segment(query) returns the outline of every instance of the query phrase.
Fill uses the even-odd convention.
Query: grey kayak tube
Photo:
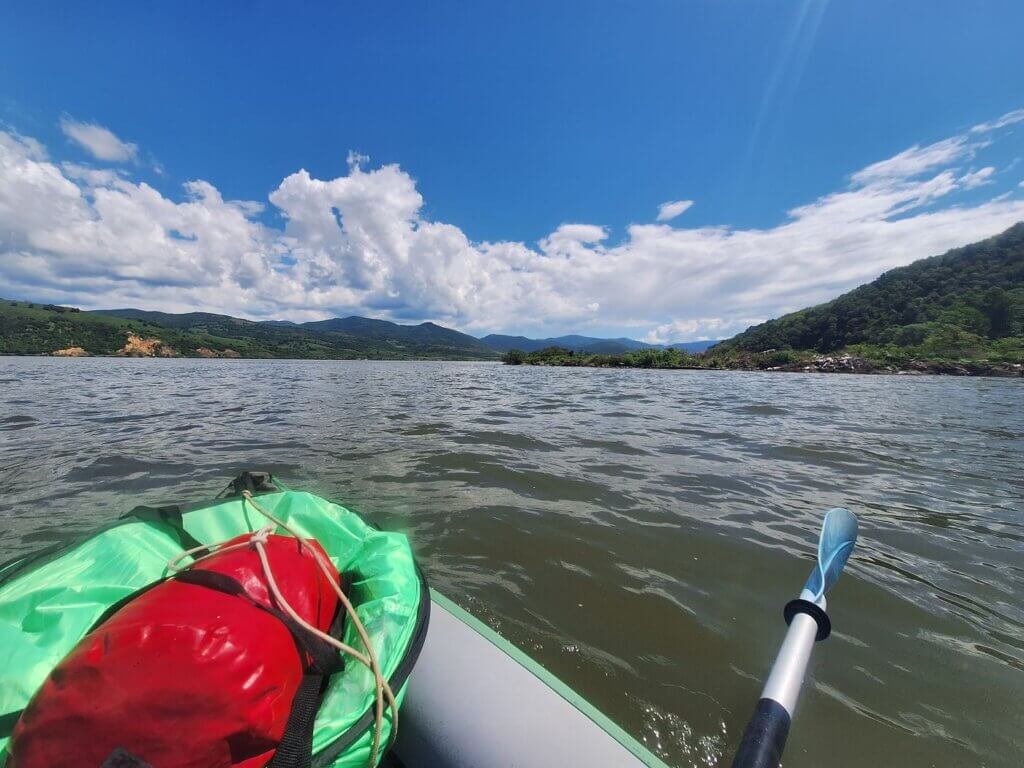
[[[668,768],[661,760],[531,659],[466,612],[434,592],[428,636],[410,679],[402,710],[394,753],[404,768],[549,768],[553,766],[601,766],[605,768]]]

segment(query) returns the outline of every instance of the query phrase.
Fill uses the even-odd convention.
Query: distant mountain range
[[[177,314],[131,309],[90,311],[45,304],[0,300],[0,354],[44,354],[137,355],[311,359],[435,359],[494,360],[499,355],[474,337],[430,323],[409,326],[357,317],[299,324],[284,322],[259,322],[210,313]]]
[[[358,357],[382,358],[489,359],[495,356],[494,351],[474,337],[430,322],[413,325],[402,325],[387,321],[356,316],[301,323],[285,321],[250,321],[223,315],[200,313],[173,314],[132,309],[97,310],[92,313],[146,322],[163,327],[211,334],[220,337],[253,339],[265,345],[271,357],[331,357],[345,358]]]
[[[628,338],[619,338],[607,339],[577,335],[570,335],[538,339],[532,339],[527,337],[492,334],[482,338],[481,341],[492,349],[501,352],[518,349],[528,353],[551,347],[558,347],[586,354],[615,354],[642,349],[656,349],[677,348],[693,353],[701,352],[718,343],[720,340],[693,341],[666,345],[652,344]]]
[[[480,339],[430,322],[408,325],[356,316],[301,323],[286,321],[255,321],[211,313],[169,313],[128,308],[90,311],[40,303],[0,300],[0,354],[51,354],[58,351],[89,355],[148,354],[218,357],[341,359],[444,359],[489,360],[514,347],[529,351],[555,346],[581,351],[611,354],[657,346],[630,339],[604,339],[575,335],[544,339],[494,335]],[[693,342],[677,346],[699,352],[715,342]],[[150,344],[128,343],[130,333],[134,339],[155,342]]]

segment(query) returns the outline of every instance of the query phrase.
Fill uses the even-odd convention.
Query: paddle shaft
[[[732,764],[732,768],[779,768],[794,711],[819,627],[815,619],[809,614],[800,612],[794,615],[754,713],[749,722]]]
[[[833,508],[826,513],[819,539],[816,565],[798,598],[787,603],[783,612],[789,628],[732,764],[733,768],[779,768],[789,730],[814,643],[827,638],[831,631],[831,622],[825,610],[826,604],[825,593],[836,583],[855,545],[858,529],[857,517],[844,508]]]

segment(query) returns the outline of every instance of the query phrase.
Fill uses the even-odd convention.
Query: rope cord
[[[192,565],[214,554],[253,546],[257,553],[270,591],[278,606],[295,622],[305,630],[350,656],[369,668],[375,679],[375,723],[369,765],[376,766],[384,720],[384,705],[386,700],[391,714],[391,729],[387,747],[393,743],[398,727],[398,706],[391,688],[383,674],[375,651],[364,626],[351,602],[331,576],[331,565],[325,562],[321,554],[292,528],[260,506],[248,490],[243,490],[243,504],[247,502],[272,523],[261,528],[253,533],[248,541],[228,546],[218,545],[197,547],[182,552],[168,562],[168,569],[175,571],[183,570],[180,561],[203,550],[208,550],[206,554],[194,559]],[[277,527],[282,528],[298,540],[301,546],[313,556],[326,579],[342,603],[366,650],[365,654],[309,624],[297,614],[281,593],[274,578],[264,546]]]

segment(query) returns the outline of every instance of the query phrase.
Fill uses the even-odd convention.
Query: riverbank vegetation
[[[724,350],[693,354],[674,349],[664,350],[646,350],[616,355],[580,354],[568,349],[554,347],[529,353],[513,349],[502,357],[504,363],[514,365],[619,368],[780,371],[793,372],[866,373],[920,373],[1005,376],[1024,375],[1024,339],[1010,338],[993,343],[942,328],[938,336],[948,338],[948,346],[933,340],[926,344],[913,347],[854,345],[830,354],[822,354],[812,350],[768,350],[757,352],[742,350]]]
[[[991,339],[945,323],[925,324],[923,336],[919,344],[854,344],[829,353],[821,353],[816,350],[772,349],[755,351],[717,346],[704,353],[691,354],[677,349],[650,349],[615,355],[581,354],[565,348],[553,347],[528,353],[513,349],[502,357],[504,363],[514,365],[620,368],[786,371],[793,372],[900,373],[929,373],[963,375],[1024,375],[1024,335]]]

